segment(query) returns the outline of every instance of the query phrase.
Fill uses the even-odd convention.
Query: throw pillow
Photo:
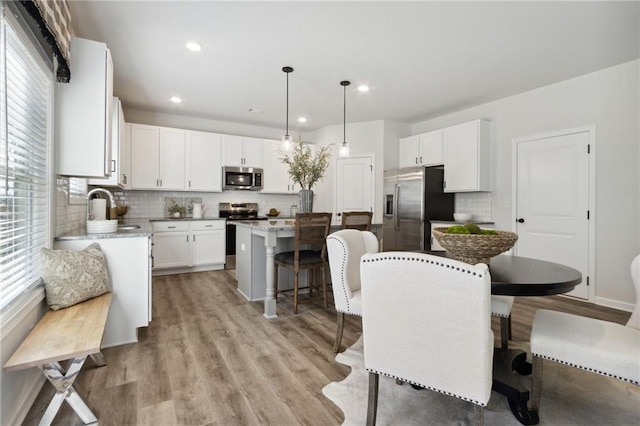
[[[104,254],[97,243],[92,243],[82,251],[42,249],[41,254],[41,260],[42,278],[45,284],[47,303],[52,310],[56,310],[74,305],[81,302],[101,295],[110,291],[109,282]]]

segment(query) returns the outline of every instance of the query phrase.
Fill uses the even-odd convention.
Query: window
[[[0,309],[4,309],[26,290],[40,283],[39,257],[41,248],[50,245],[50,198],[51,130],[53,79],[51,71],[12,14],[3,7],[0,31]]]

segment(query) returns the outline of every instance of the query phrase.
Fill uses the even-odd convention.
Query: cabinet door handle
[[[176,228],[176,226],[168,226],[168,229],[172,229]]]
[[[122,175],[123,177],[123,183],[126,184],[127,184],[127,178],[126,174],[123,173]]]
[[[189,242],[189,235],[186,236],[186,241]]]
[[[193,235],[193,242],[197,241],[196,240],[196,235]]]
[[[423,157],[421,155],[420,157],[420,163],[424,162],[423,161]]]
[[[162,179],[160,179],[160,187],[164,186],[162,184]]]
[[[116,160],[111,160],[111,167],[112,165],[111,169],[111,172],[116,172]]]
[[[418,164],[418,157],[415,157],[415,164]]]
[[[188,185],[190,189],[191,187],[191,180],[189,180],[189,185]]]
[[[213,227],[213,225],[205,225],[205,227]],[[195,239],[195,236],[194,237]]]

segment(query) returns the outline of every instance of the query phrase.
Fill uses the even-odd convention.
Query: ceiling
[[[114,63],[114,95],[121,97],[124,107],[285,129],[286,81],[283,65],[295,68],[290,75],[290,128],[304,132],[343,122],[343,79],[353,82],[347,89],[347,122],[385,119],[413,123],[578,76],[640,57],[640,2],[361,2],[330,2],[98,1],[70,1],[75,35],[108,43]],[[203,47],[197,54],[185,49],[186,41],[197,40]],[[370,91],[362,94],[355,89],[361,82],[370,85]],[[168,99],[173,95],[183,98],[181,105],[172,104]],[[296,121],[298,115],[309,118],[303,125]]]

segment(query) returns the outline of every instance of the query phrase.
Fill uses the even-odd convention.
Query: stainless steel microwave
[[[252,190],[257,191],[263,189],[263,183],[262,179],[263,175],[263,169],[259,168],[237,167],[223,167],[223,190]]]

